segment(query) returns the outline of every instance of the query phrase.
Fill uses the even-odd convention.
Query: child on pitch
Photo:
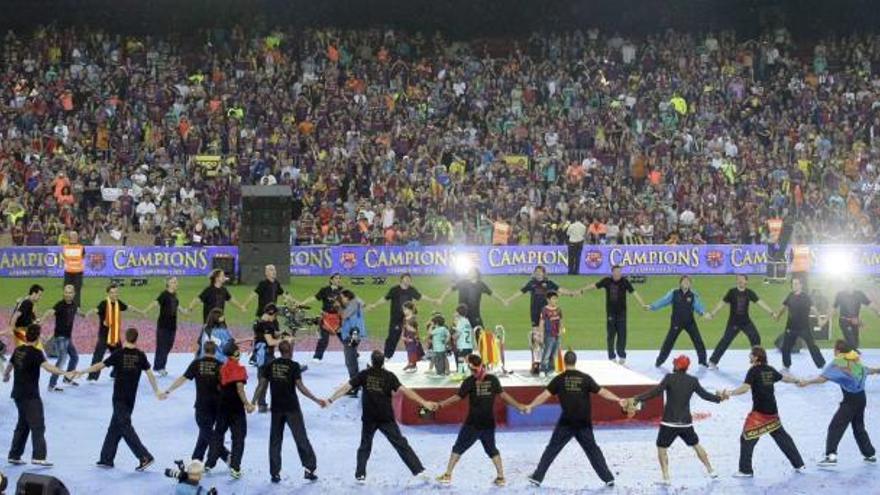
[[[468,374],[467,356],[473,353],[474,334],[473,329],[466,315],[468,310],[467,305],[461,304],[456,309],[454,317],[454,325],[453,338],[456,343],[456,351],[457,373],[463,375]]]
[[[408,301],[403,306],[403,312],[404,316],[403,325],[403,339],[407,353],[408,363],[404,368],[405,372],[412,373],[417,371],[417,364],[425,355],[418,333],[417,308],[414,301]]]
[[[432,318],[429,333],[433,354],[432,360],[436,374],[441,375],[448,375],[448,362],[446,354],[451,335],[446,325],[445,319],[442,315],[436,314]]]
[[[540,370],[543,376],[547,376],[553,371],[555,371],[555,358],[559,350],[560,339],[562,332],[562,312],[558,305],[559,296],[557,292],[552,291],[547,294],[547,303],[541,311],[540,316],[539,327],[544,327],[543,348]]]

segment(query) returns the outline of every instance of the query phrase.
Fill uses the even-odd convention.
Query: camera
[[[188,474],[186,471],[186,467],[182,460],[175,460],[174,463],[177,468],[166,468],[164,472],[164,476],[174,479],[178,480],[180,482],[188,480]]]
[[[278,313],[284,325],[280,335],[295,337],[298,331],[312,327],[318,326],[321,318],[307,316],[305,310],[310,308],[307,306],[296,306],[292,307],[284,305],[279,307]]]

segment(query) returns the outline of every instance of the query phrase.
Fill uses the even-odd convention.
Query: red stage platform
[[[599,384],[621,397],[628,398],[652,389],[659,382],[611,361],[585,361],[578,363],[577,368],[593,377]],[[415,373],[404,373],[402,363],[387,363],[385,367],[397,375],[403,385],[415,391],[428,401],[440,401],[457,392],[461,382],[424,372],[428,365],[420,363],[421,369]],[[418,413],[419,405],[399,393],[394,396],[394,407],[396,419],[402,424],[411,425],[444,424],[460,424],[467,418],[467,399],[437,412],[432,419],[421,418]],[[504,390],[521,403],[528,403],[544,389],[551,378],[532,377],[529,373],[530,362],[509,362],[507,369],[513,373],[506,375],[497,374]],[[592,418],[594,422],[616,421],[625,419],[618,404],[593,396],[592,401]],[[662,415],[663,401],[662,396],[646,402],[634,419],[645,421],[658,420]],[[507,406],[501,399],[497,399],[495,406],[496,418],[500,424],[507,424]],[[559,415],[554,415],[539,424],[554,425]],[[552,397],[546,404],[558,404],[556,398]]]

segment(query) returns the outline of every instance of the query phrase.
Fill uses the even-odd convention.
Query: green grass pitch
[[[605,349],[604,310],[604,291],[593,291],[577,297],[561,297],[566,332],[563,345],[579,349]],[[507,346],[512,349],[526,349],[529,329],[528,297],[522,297],[507,307],[493,299],[483,297],[482,314],[487,325],[503,324],[508,331]],[[654,313],[643,310],[630,295],[628,349],[658,349],[667,331],[669,320],[669,308]],[[0,306],[8,311],[33,283],[40,283],[48,290],[38,305],[38,315],[60,298],[61,279],[5,279],[0,286]],[[693,285],[707,306],[710,310],[734,283],[733,276],[694,276]],[[163,278],[151,278],[145,287],[124,287],[121,291],[122,300],[141,308],[146,307],[163,288]],[[645,284],[637,284],[636,289],[647,303],[655,300],[677,285],[678,276],[649,276]],[[813,279],[810,284],[831,300],[835,292],[846,284],[854,283],[876,301],[880,292],[868,281]],[[749,286],[774,309],[778,308],[788,291],[788,284],[763,285],[759,276],[753,276]],[[286,288],[298,301],[314,294],[326,283],[326,277],[293,277]],[[767,347],[783,329],[784,321],[776,321],[755,305],[751,313]],[[518,291],[527,280],[526,276],[487,276],[484,281],[497,293],[506,298]],[[726,307],[712,320],[697,320],[707,346],[713,348],[721,335],[728,311]],[[388,304],[367,313],[368,333],[373,340],[383,339],[387,333]],[[414,285],[425,295],[436,297],[452,283],[452,278],[439,276],[414,277]],[[387,286],[370,285],[368,276],[366,286],[351,286],[349,278],[342,281],[368,304],[384,296],[389,287],[398,280],[389,276]],[[86,278],[82,306],[93,309],[103,296],[108,279]],[[862,347],[880,347],[877,315],[864,309],[862,314],[866,324],[862,334]],[[182,304],[187,305],[207,284],[207,277],[181,278],[179,291]],[[427,302],[420,303],[420,321],[423,325],[432,310],[439,309],[445,315],[451,315],[457,301],[456,293],[451,293],[440,309]],[[575,289],[596,281],[596,277],[555,276],[550,278],[564,288]],[[228,305],[227,319],[234,325],[247,326],[252,320],[254,301],[245,314]],[[254,289],[250,286],[233,285],[229,288],[237,300],[244,301]],[[682,334],[675,348],[692,349],[686,334]],[[734,342],[733,348],[746,348],[748,340],[740,334]],[[182,318],[195,321],[201,317],[200,305],[197,310]],[[319,305],[312,303],[312,312],[316,313]],[[829,347],[831,342],[819,342],[822,347]]]

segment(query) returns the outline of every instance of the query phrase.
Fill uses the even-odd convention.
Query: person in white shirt
[[[386,202],[385,206],[382,212],[382,225],[383,229],[387,229],[393,225],[395,220],[395,211],[391,204]]]
[[[568,239],[568,273],[571,275],[577,275],[579,272],[579,263],[587,230],[586,226],[578,219],[574,219],[570,224],[566,232]]]
[[[136,206],[135,212],[138,218],[140,223],[142,223],[147,215],[156,215],[157,211],[156,206],[149,195],[145,195],[142,201]]]

